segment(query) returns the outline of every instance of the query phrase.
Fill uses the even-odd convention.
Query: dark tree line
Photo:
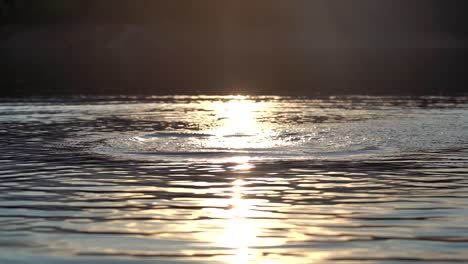
[[[355,24],[364,17],[363,21],[369,24],[373,24],[380,30],[406,20],[411,20],[416,16],[426,20],[435,19],[434,23],[421,25],[421,28],[430,27],[436,31],[443,31],[458,34],[468,34],[466,14],[468,10],[468,2],[464,0],[452,0],[448,1],[438,0],[292,0],[288,1],[280,0],[157,0],[13,0],[0,0],[0,23],[5,24],[38,24],[86,22],[95,23],[147,23],[154,24],[177,23],[187,23],[214,24],[219,23],[226,14],[230,14],[236,18],[238,23],[245,21],[251,24],[263,19],[263,23],[274,25],[283,23],[281,14],[274,14],[273,8],[288,14],[288,6],[295,6],[308,5],[310,9],[319,9],[323,5],[333,10],[331,19],[343,24]],[[314,10],[310,10],[310,14],[314,16]],[[294,16],[294,12],[290,13]]]
[[[0,0],[0,19],[2,23],[28,24],[49,23],[96,22],[107,22],[140,23],[155,22],[162,23],[168,19],[188,20],[195,16],[201,20],[210,15],[223,1],[207,0],[198,1],[186,0],[171,1],[149,0],[127,1],[129,0]]]
[[[236,93],[236,87],[246,87],[249,93],[310,95],[318,93],[343,94],[349,93],[390,94],[460,93],[465,91],[468,83],[468,48],[461,47],[468,32],[465,0],[193,0],[0,0],[0,69],[3,73],[0,79],[0,95],[63,94],[110,94],[133,93],[143,94],[190,93]],[[458,48],[444,47],[445,43],[456,43]],[[431,46],[433,41],[444,45]],[[404,47],[413,40],[413,46]]]
[[[3,23],[17,23],[21,24],[36,23],[49,23],[66,21],[70,21],[76,19],[83,19],[89,11],[91,6],[91,1],[79,1],[71,0],[73,1],[49,0],[44,1],[34,0],[0,0],[1,19]]]

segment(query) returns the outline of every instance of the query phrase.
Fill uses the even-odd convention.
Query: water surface
[[[0,263],[427,263],[468,263],[468,133],[468,98],[430,97],[416,98],[394,97],[352,97],[313,99],[277,97],[179,97],[122,98],[40,98],[24,100],[2,100],[0,107]]]

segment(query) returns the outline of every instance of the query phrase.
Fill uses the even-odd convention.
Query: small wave
[[[236,134],[231,134],[223,135],[223,137],[227,138],[242,137],[253,137],[257,135],[248,134],[240,133],[234,133]]]
[[[179,152],[173,151],[175,152],[154,151],[156,152],[125,152],[125,154],[135,155],[152,156],[166,156],[187,157],[191,156],[198,157],[202,156],[209,157],[230,156],[235,156],[251,154],[249,152],[245,151],[232,151],[234,152],[226,151],[184,151]]]
[[[342,156],[347,157],[366,155],[374,154],[378,153],[383,154],[383,149],[376,146],[370,146],[366,147],[353,149],[338,150],[332,151],[328,151],[322,152],[324,151],[310,152],[304,152],[310,155],[319,156],[340,157]]]
[[[153,133],[141,136],[139,138],[149,139],[154,138],[201,138],[213,136],[213,135],[205,133],[190,133],[172,132],[156,132],[158,133]]]

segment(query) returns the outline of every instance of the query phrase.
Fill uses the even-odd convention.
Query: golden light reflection
[[[271,217],[275,214],[265,212],[258,207],[267,208],[268,201],[256,199],[248,199],[244,196],[252,190],[252,186],[245,180],[241,179],[237,179],[233,181],[229,191],[231,195],[228,201],[229,209],[217,211],[213,216],[218,218],[217,225],[222,227],[222,232],[215,234],[213,233],[209,236],[217,247],[225,248],[228,255],[218,258],[225,263],[232,264],[255,263],[299,263],[298,259],[305,257],[312,263],[320,263],[320,261],[328,257],[328,252],[300,252],[304,255],[292,256],[287,254],[288,249],[276,249],[268,254],[261,248],[265,247],[283,245],[289,242],[300,241],[304,241],[309,238],[301,233],[303,232],[294,232],[291,230],[283,236],[272,237],[269,229],[287,228],[291,226],[281,220],[276,220]],[[313,230],[318,233],[323,233],[319,227]],[[307,232],[312,231],[307,228]]]
[[[256,118],[256,114],[260,107],[260,104],[249,100],[245,100],[230,100],[229,102],[221,104],[216,106],[216,113],[218,118],[221,122],[221,126],[216,130],[216,135],[221,136],[242,136],[254,135],[259,132],[260,129],[257,123]]]
[[[237,164],[229,168],[233,170],[233,171],[240,172],[247,172],[255,167],[252,163],[250,163],[251,158],[246,156],[241,156],[239,157],[235,157],[228,161],[228,162],[232,162]]]
[[[258,185],[259,178],[234,178],[228,186],[223,183],[218,187],[208,188],[221,197],[206,198],[186,197],[175,198],[168,203],[174,203],[186,206],[196,206],[204,209],[195,211],[191,210],[185,211],[179,208],[160,208],[149,210],[140,210],[126,214],[125,217],[132,218],[136,215],[146,217],[152,216],[168,218],[190,217],[180,221],[125,222],[125,230],[129,232],[148,233],[155,232],[154,239],[161,239],[167,241],[179,241],[191,240],[202,244],[195,243],[181,252],[187,256],[200,254],[200,250],[207,254],[212,254],[214,261],[228,264],[259,263],[304,263],[303,259],[307,259],[307,263],[320,263],[330,257],[330,252],[318,250],[282,247],[286,245],[300,245],[305,241],[339,235],[340,231],[326,229],[323,225],[338,224],[346,225],[347,219],[330,219],[330,207],[315,207],[313,214],[308,206],[281,204],[250,196],[259,192]],[[210,190],[194,188],[189,192],[204,194]],[[282,178],[262,178],[263,181],[279,182]],[[263,194],[274,191],[274,186],[267,189],[260,189]],[[285,214],[276,211],[289,211],[293,217],[289,219]],[[179,244],[175,244],[173,250],[180,251]],[[346,211],[333,210],[337,213],[346,213]],[[181,188],[170,192],[180,192]],[[321,215],[322,211],[327,214]]]
[[[246,183],[244,180],[239,179],[233,182],[232,193],[232,197],[229,202],[230,210],[226,211],[225,217],[228,219],[223,233],[218,242],[222,247],[230,248],[234,250],[234,254],[227,261],[231,263],[247,263],[255,258],[254,252],[249,248],[257,244],[257,227],[253,221],[247,218],[251,213],[250,205],[248,200],[243,199],[243,190]]]
[[[252,101],[245,98],[237,98],[226,102],[219,102],[212,105],[214,123],[217,126],[208,132],[213,135],[207,143],[207,148],[220,148],[234,150],[247,153],[248,149],[264,148],[272,146],[271,135],[271,131],[263,124],[258,121],[258,117],[265,107],[264,103]]]

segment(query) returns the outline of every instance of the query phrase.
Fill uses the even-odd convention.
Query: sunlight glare
[[[247,154],[252,149],[259,149],[271,147],[274,143],[272,140],[272,131],[263,123],[258,121],[260,113],[265,110],[265,104],[261,102],[257,102],[246,99],[233,99],[227,102],[219,102],[213,105],[213,121],[217,126],[208,132],[214,136],[210,138],[207,144],[209,148],[223,148],[236,151],[240,154]]]
[[[226,216],[228,219],[224,233],[219,241],[220,245],[229,248],[234,249],[234,254],[232,260],[229,262],[236,263],[246,263],[253,258],[252,253],[249,247],[257,244],[257,228],[251,220],[247,218],[250,213],[250,205],[248,201],[243,199],[243,190],[246,183],[244,180],[238,179],[233,182],[232,191],[232,197],[230,201],[230,210],[226,212]]]
[[[218,109],[219,118],[223,120],[222,125],[217,131],[217,135],[224,136],[243,136],[254,135],[259,132],[259,128],[256,121],[256,112],[260,106],[253,101],[245,100],[231,100],[223,105]]]
[[[255,167],[251,162],[250,164],[250,157],[244,156],[238,156],[240,157],[235,157],[228,162],[232,162],[237,164],[228,168],[232,169],[233,171],[240,172],[247,172]]]

